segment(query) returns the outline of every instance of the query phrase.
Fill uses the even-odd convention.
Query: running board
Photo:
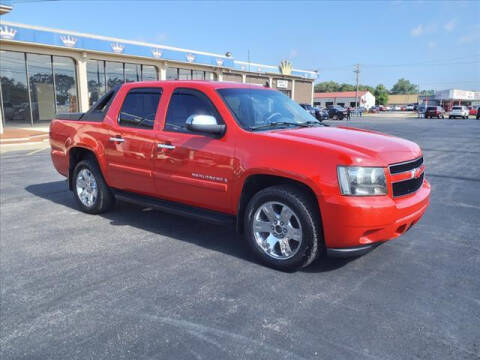
[[[165,200],[118,190],[114,190],[114,194],[117,200],[155,209],[173,214],[196,219],[207,222],[220,225],[233,225],[235,222],[235,216],[200,208],[178,203]]]

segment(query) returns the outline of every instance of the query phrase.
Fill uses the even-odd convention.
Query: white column
[[[246,79],[246,74],[242,74],[242,83],[246,83],[247,82]]]
[[[77,72],[78,76],[77,80],[78,84],[79,98],[79,111],[84,112],[88,111],[89,107],[88,81],[87,78],[87,58],[86,54],[82,54],[82,56],[78,59],[77,66]]]
[[[167,78],[166,73],[167,75],[167,65],[168,64],[164,63],[159,66],[159,80],[166,80]]]
[[[273,88],[273,78],[271,77],[270,76],[268,82],[269,80],[269,87],[272,88]]]
[[[217,81],[223,81],[223,75],[222,71],[219,71],[215,74],[217,74]]]
[[[0,134],[3,134],[4,133],[3,120],[2,111],[0,108]]]
[[[291,99],[294,100],[295,98],[294,99],[295,91],[295,79],[290,80],[292,81],[291,90]]]

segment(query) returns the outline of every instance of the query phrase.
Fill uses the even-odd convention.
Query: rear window
[[[437,109],[437,107],[429,107],[428,106],[427,111],[433,110],[433,111]]]
[[[462,108],[458,106],[455,106],[451,109],[454,110],[462,110]]]

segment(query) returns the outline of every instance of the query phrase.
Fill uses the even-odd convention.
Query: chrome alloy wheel
[[[275,259],[284,260],[288,259],[294,256],[300,248],[302,241],[302,228],[298,216],[286,205],[280,202],[267,202],[258,208],[254,215],[252,224],[254,236],[257,244],[266,254]]]
[[[86,168],[84,168],[78,172],[76,179],[76,189],[78,197],[84,206],[88,207],[92,207],[96,203],[98,195],[97,183],[94,176],[90,170]]]

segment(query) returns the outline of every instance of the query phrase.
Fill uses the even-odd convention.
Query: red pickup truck
[[[108,92],[86,113],[59,115],[52,121],[50,131],[51,157],[58,172],[66,177],[80,208],[87,213],[96,214],[109,210],[117,199],[218,223],[232,222],[245,237],[252,250],[261,261],[272,267],[291,270],[307,266],[321,254],[336,256],[361,255],[382,242],[397,237],[411,228],[423,215],[429,203],[430,186],[425,177],[422,150],[413,142],[376,132],[323,125],[288,97],[277,91],[257,86],[224,82],[184,81],[157,81],[125,84]]]

